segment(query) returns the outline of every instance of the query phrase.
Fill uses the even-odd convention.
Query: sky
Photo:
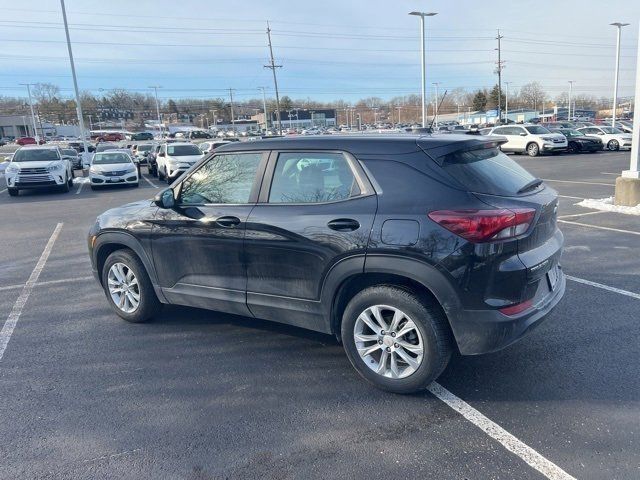
[[[574,81],[573,94],[612,96],[614,77],[616,29],[608,24],[617,21],[630,23],[622,32],[620,71],[620,96],[633,96],[640,2],[635,0],[562,0],[522,0],[479,2],[475,0],[352,0],[348,1],[218,0],[136,0],[65,0],[80,89],[100,93],[117,87],[148,94],[150,85],[161,85],[160,99],[228,97],[230,87],[238,100],[259,97],[258,86],[267,87],[267,96],[274,95],[271,70],[264,68],[269,58],[266,29],[269,20],[272,36],[280,93],[298,99],[352,101],[373,95],[385,99],[420,92],[420,35],[419,18],[408,15],[409,11],[438,12],[426,20],[427,83],[431,95],[436,81],[440,92],[460,87],[470,91],[496,84],[497,30],[502,34],[503,79],[513,91],[529,81],[539,81],[552,97],[568,90],[568,80]],[[74,96],[59,0],[0,0],[0,95],[23,96],[26,90],[19,83],[53,83],[60,86],[63,98]]]

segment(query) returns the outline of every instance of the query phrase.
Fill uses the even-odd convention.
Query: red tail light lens
[[[532,307],[533,303],[531,299],[524,302],[499,309],[499,311],[505,315],[510,316],[514,316],[525,311],[526,310]]]
[[[428,214],[429,218],[453,233],[471,242],[478,243],[513,238],[526,232],[535,216],[535,209],[529,208],[511,209],[475,210],[445,210],[435,211]]]

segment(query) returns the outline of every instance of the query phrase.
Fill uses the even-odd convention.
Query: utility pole
[[[435,93],[434,114],[434,124],[437,129],[438,123],[438,109],[439,97],[438,88],[440,84],[440,82],[434,82],[431,84],[435,86]]]
[[[630,25],[628,23],[614,22],[609,25],[617,27],[616,57],[615,66],[614,86],[613,103],[612,122],[611,126],[615,127],[617,107],[618,84],[619,78],[619,65],[620,57],[621,35],[621,31],[622,27]]]
[[[398,124],[401,124],[401,113],[402,105],[397,105],[396,108],[398,111]]]
[[[274,60],[272,44],[271,39],[271,32],[268,21],[267,24],[267,28],[268,42],[270,54],[270,64],[264,67],[271,69],[273,74],[274,83],[276,99],[276,117],[278,124],[278,129],[280,136],[282,133],[282,129],[280,107],[279,91],[278,88],[276,72],[276,68],[282,68],[282,65],[276,65]]]
[[[432,12],[425,13],[425,12],[412,11],[408,15],[419,16],[421,20],[420,24],[421,32],[421,67],[422,113],[422,127],[425,128],[427,115],[426,104],[426,68],[425,45],[425,16],[434,16],[438,13]]]
[[[84,128],[84,122],[76,73],[71,44],[64,0],[60,0],[62,12],[66,38],[69,57],[74,87],[77,115],[79,123],[81,139],[83,143],[84,155],[88,157],[88,148]]]
[[[513,82],[505,82],[506,88],[505,108],[505,118],[507,125],[509,121],[508,118],[508,109],[509,89],[509,84]]]
[[[501,80],[501,74],[503,67],[503,63],[501,59],[501,40],[503,37],[500,32],[498,28],[498,34],[496,38],[498,42],[498,49],[497,47],[498,55],[497,67],[498,81],[498,103],[497,107],[498,119],[498,124],[502,124],[501,105],[501,97],[502,93],[501,88],[502,83]]]
[[[235,130],[234,110],[233,93],[233,89],[229,87],[230,101],[230,112],[231,118],[232,130]]]
[[[19,85],[28,87],[27,88],[30,108],[33,128],[34,132],[34,136],[37,142],[39,143],[39,137],[37,131],[36,120],[34,111],[33,107],[32,98],[30,90],[30,87],[36,84],[23,83],[19,84]],[[28,135],[28,132],[26,132],[26,135]]]
[[[162,139],[163,133],[163,126],[160,113],[159,106],[158,94],[157,92],[158,88],[162,88],[163,87],[157,85],[155,86],[151,86],[147,87],[155,91],[155,99],[157,115],[158,127],[160,131],[160,136]]]
[[[570,80],[568,81],[569,85],[568,102],[567,121],[571,121],[571,112],[572,106],[571,104],[572,100],[572,88],[574,81]],[[574,115],[575,117],[575,113],[574,111]]]
[[[90,114],[88,115],[90,126],[90,131],[93,130],[92,119],[92,115]]]
[[[266,104],[265,87],[258,87],[258,89],[262,91],[263,108],[264,114],[265,132],[268,128],[268,124],[267,109]]]

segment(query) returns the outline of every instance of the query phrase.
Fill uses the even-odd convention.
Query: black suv
[[[399,134],[286,138],[228,144],[204,159],[156,198],[110,210],[100,216],[88,235],[92,268],[115,312],[127,321],[142,322],[155,315],[163,303],[186,305],[281,322],[338,336],[356,370],[369,381],[386,390],[402,393],[423,389],[443,371],[454,349],[467,356],[503,349],[539,324],[563,296],[566,282],[559,265],[564,237],[556,225],[558,194],[498,150],[502,139],[453,135],[419,136]]]

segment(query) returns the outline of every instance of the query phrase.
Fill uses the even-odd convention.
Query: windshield
[[[102,143],[96,146],[96,152],[100,152],[111,149],[118,148],[118,146],[113,144],[110,144]]]
[[[534,134],[546,134],[551,133],[547,128],[540,126],[526,126],[525,128],[529,133]]]
[[[96,154],[93,159],[92,164],[96,165],[105,164],[122,164],[131,163],[131,160],[127,154],[118,152],[108,152],[104,153]]]
[[[466,188],[473,192],[495,195],[508,196],[516,195],[521,188],[536,178],[508,157],[497,148],[489,148],[476,150],[456,152],[445,156],[441,167]]]
[[[13,157],[12,162],[19,162],[42,161],[52,161],[61,160],[57,149],[26,149],[19,149]]]
[[[581,132],[577,130],[573,129],[564,129],[560,131],[566,136],[569,137],[574,137],[583,136],[585,135]]]
[[[150,151],[152,149],[152,145],[138,145],[137,150],[137,151],[142,152]]]
[[[600,127],[603,132],[607,134],[621,134],[625,132],[623,132],[617,128],[609,127]]]
[[[73,149],[63,149],[62,152],[64,155],[71,156],[77,156],[77,151]]]
[[[202,153],[197,146],[193,145],[167,145],[167,154],[171,156],[182,156],[201,155]]]

